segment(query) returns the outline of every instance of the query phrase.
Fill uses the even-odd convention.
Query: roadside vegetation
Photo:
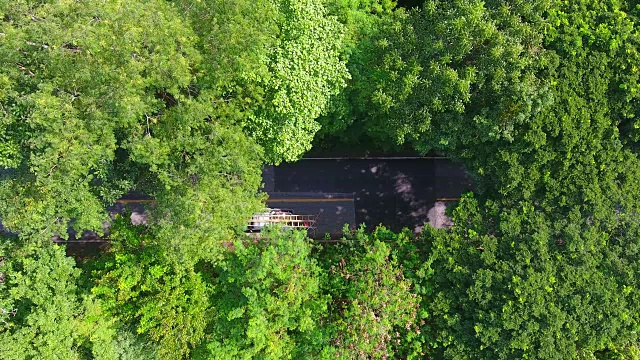
[[[631,0],[425,1],[359,0],[150,0],[64,1],[0,0],[0,220],[11,233],[0,238],[0,359],[640,359],[640,81],[640,5]],[[243,234],[248,219],[264,207],[261,179],[262,165],[296,161],[313,148],[443,155],[458,161],[472,175],[477,193],[465,194],[452,210],[453,228],[394,233],[383,227],[346,232],[341,243],[320,245],[299,232],[270,228],[257,240]],[[50,239],[55,235],[66,236],[68,228],[103,233],[108,220],[110,247],[90,256],[71,257]],[[132,226],[126,218],[110,219],[105,208],[132,190],[157,199],[146,226]]]

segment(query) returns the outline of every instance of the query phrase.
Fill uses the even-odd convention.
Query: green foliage
[[[62,230],[69,218],[75,218],[79,229],[97,229],[104,218],[102,196],[107,203],[132,186],[131,179],[113,179],[110,187],[104,189],[95,183],[110,176],[105,173],[113,160],[116,147],[123,144],[129,136],[142,138],[144,134],[143,120],[160,112],[166,106],[153,95],[161,88],[176,92],[191,81],[190,66],[196,56],[192,47],[193,35],[183,28],[179,19],[170,13],[165,3],[156,1],[149,4],[146,10],[169,15],[148,20],[142,5],[134,2],[114,2],[103,4],[56,2],[44,4],[32,4],[27,1],[4,3],[0,11],[3,15],[2,30],[11,40],[0,45],[4,56],[0,65],[6,85],[2,98],[2,123],[0,131],[12,151],[3,153],[2,165],[18,169],[13,176],[3,181],[1,187],[3,220],[7,226],[26,232],[43,227],[58,225],[56,230]],[[165,34],[156,33],[153,28],[164,28]]]
[[[393,37],[399,42],[408,40],[403,38],[407,16],[402,10],[394,10],[395,3],[390,1],[345,1],[337,0],[328,2],[327,7],[346,27],[345,43],[341,51],[347,62],[347,67],[351,78],[344,89],[337,95],[333,97],[327,115],[320,118],[321,129],[315,146],[322,146],[329,139],[335,137],[351,144],[357,143],[361,147],[370,150],[378,147],[395,148],[395,140],[390,143],[370,141],[366,136],[377,133],[374,129],[368,130],[372,124],[370,117],[378,112],[377,107],[371,100],[373,95],[385,80],[397,75],[389,75],[378,68],[385,55],[391,57],[388,38]],[[371,135],[376,141],[381,138]]]
[[[112,346],[115,351],[116,356],[113,358],[121,360],[151,360],[158,358],[156,347],[151,344],[142,342],[140,338],[131,332],[119,331],[116,336]]]
[[[348,359],[365,358],[379,359],[393,357],[398,349],[406,348],[409,341],[420,333],[417,322],[417,313],[420,300],[417,295],[411,292],[411,282],[406,279],[396,261],[391,255],[391,248],[378,239],[378,231],[369,237],[362,228],[346,240],[347,244],[326,248],[326,253],[322,255],[325,271],[329,272],[325,290],[333,297],[326,323],[326,330],[330,336],[332,348],[324,351],[332,358]],[[379,233],[385,233],[386,229],[379,229]]]
[[[25,235],[41,235],[48,238],[53,233],[64,234],[70,218],[76,230],[101,230],[106,216],[104,208],[132,188],[158,198],[159,218],[172,229],[192,228],[201,230],[199,237],[184,235],[185,252],[193,254],[194,242],[202,242],[209,249],[259,207],[261,151],[224,113],[218,113],[211,98],[199,92],[196,78],[201,58],[197,37],[174,6],[164,1],[113,1],[105,3],[55,1],[46,3],[22,1],[0,4],[2,42],[0,46],[3,90],[0,99],[0,136],[1,140],[0,166],[11,168],[0,181],[0,212],[6,226]],[[214,227],[216,231],[206,238],[201,235]],[[176,235],[167,230],[166,241]]]
[[[187,356],[203,337],[209,311],[208,294],[210,290],[200,275],[191,266],[179,267],[167,260],[163,249],[157,245],[152,233],[147,229],[130,225],[121,220],[114,223],[112,235],[112,247],[109,253],[102,258],[100,262],[93,265],[92,276],[95,283],[91,291],[103,309],[102,317],[114,317],[124,324],[134,326],[137,333],[145,335],[157,345],[158,356],[178,359]],[[116,341],[132,342],[129,340],[116,338]]]
[[[157,238],[161,245],[167,247],[167,255],[181,263],[193,263],[202,258],[214,259],[220,255],[221,243],[233,237],[237,229],[242,228],[253,213],[265,206],[262,202],[264,196],[257,191],[261,185],[261,150],[235,126],[229,126],[189,119],[201,119],[207,116],[207,105],[195,104],[189,109],[171,109],[178,114],[167,114],[168,119],[173,120],[172,125],[167,127],[159,126],[158,136],[164,139],[161,146],[167,158],[150,175],[157,177],[147,188],[147,192],[156,198],[157,202],[152,210],[151,222],[157,232]],[[154,149],[148,149],[150,154],[157,154]]]
[[[519,201],[526,201],[547,210],[567,216],[577,205],[585,217],[590,215],[601,219],[615,214],[614,209],[622,207],[629,212],[637,211],[637,179],[639,174],[637,156],[624,147],[626,135],[620,136],[618,128],[630,115],[628,109],[635,102],[625,96],[623,101],[619,90],[622,81],[630,86],[635,81],[632,76],[626,76],[624,61],[615,43],[630,38],[625,47],[630,48],[634,46],[629,32],[633,27],[619,6],[605,2],[585,1],[570,4],[556,4],[546,20],[547,28],[543,44],[546,49],[548,64],[539,75],[548,83],[550,98],[529,123],[518,127],[511,142],[494,142],[455,151],[478,176],[481,192],[507,206],[518,206]]]
[[[350,59],[350,68],[353,72],[354,84],[346,91],[348,106],[338,106],[338,112],[328,121],[351,126],[356,135],[363,134],[393,149],[393,144],[411,143],[419,152],[456,149],[472,143],[501,140],[512,141],[515,127],[529,121],[531,115],[539,106],[536,95],[544,90],[535,74],[545,61],[541,45],[542,37],[538,30],[539,12],[546,5],[538,3],[532,7],[515,4],[500,6],[492,3],[460,1],[426,1],[422,9],[409,12],[397,11],[381,20],[379,25],[362,43],[362,50]]]
[[[214,104],[222,114],[232,114],[248,133],[264,148],[267,161],[275,164],[299,159],[311,146],[311,141],[320,127],[316,120],[325,109],[330,96],[336,94],[343,86],[348,74],[338,52],[341,46],[343,29],[335,18],[327,16],[322,0],[292,0],[228,1],[211,0],[194,4],[187,2],[180,3],[200,37],[199,48],[203,55],[202,73],[197,84],[212,97],[221,99]]]
[[[399,233],[395,233],[383,227],[378,227],[369,235],[370,241],[377,241],[385,243],[391,250],[392,257],[402,271],[404,276],[411,284],[411,294],[420,301],[415,320],[417,327],[403,328],[399,330],[401,341],[399,345],[395,347],[396,358],[418,359],[433,355],[430,349],[437,346],[432,330],[427,322],[431,318],[429,310],[433,296],[433,274],[432,263],[433,259],[430,255],[431,241],[422,237],[417,238],[410,230],[406,229]],[[429,231],[429,226],[423,231]]]
[[[383,17],[376,29],[359,43],[368,50],[352,54],[348,63],[354,80],[343,93],[346,97],[336,103],[337,111],[326,118],[328,131],[344,132],[349,143],[364,139],[390,149],[393,143],[410,143],[418,152],[438,151],[460,160],[475,178],[479,193],[509,207],[525,201],[565,216],[578,204],[585,216],[609,217],[617,205],[629,211],[636,209],[638,165],[636,155],[627,149],[637,150],[632,129],[637,114],[637,44],[636,9],[622,1],[584,1],[567,3],[541,0],[527,3],[513,1],[463,2],[426,1],[422,9]]]
[[[308,343],[313,337],[311,333],[316,330],[318,318],[326,312],[327,298],[320,291],[320,269],[316,262],[310,255],[312,248],[310,241],[303,232],[294,232],[272,229],[254,243],[250,240],[236,241],[234,248],[224,263],[219,264],[215,271],[219,276],[214,280],[215,285],[212,297],[212,304],[214,311],[211,331],[208,336],[207,358],[220,359],[251,359],[255,358],[268,359],[288,359],[297,351],[302,356],[309,356],[303,349],[309,349],[316,345]]]
[[[343,46],[340,50],[348,61],[350,67],[353,61],[351,56],[362,52],[360,49],[363,44],[367,42],[371,33],[380,31],[381,20],[387,17],[393,13],[396,6],[396,1],[392,0],[331,0],[326,2],[326,6],[328,13],[337,18],[345,26],[345,37]],[[349,74],[355,75],[353,69],[349,69]]]
[[[77,350],[81,335],[76,329],[79,324],[79,316],[82,312],[81,301],[77,293],[76,281],[80,272],[74,265],[73,259],[66,257],[63,248],[56,245],[39,246],[35,245],[19,246],[3,239],[0,245],[0,342],[2,349],[2,359],[13,359],[37,358],[42,359],[77,359],[79,355]]]
[[[66,256],[64,248],[58,245],[24,242],[15,238],[2,238],[0,244],[0,338],[3,359],[80,359],[89,358],[103,360],[132,359],[155,359],[155,346],[129,332],[94,300],[86,295],[83,283],[91,280],[76,267],[74,260]]]
[[[541,46],[540,15],[549,4],[545,1],[538,1],[527,5],[517,2],[456,2],[426,1],[421,11],[412,12],[412,24],[416,37],[416,46],[407,50],[418,59],[421,72],[418,80],[412,81],[416,86],[400,105],[397,127],[397,137],[399,141],[411,141],[419,151],[425,152],[432,149],[460,150],[486,142],[512,141],[519,126],[528,123],[544,98],[544,83],[535,77],[537,70],[546,63],[545,53]],[[395,100],[391,92],[391,100]]]
[[[517,358],[560,359],[592,356],[595,352],[622,349],[636,341],[635,330],[639,322],[637,283],[637,257],[640,225],[634,215],[620,213],[616,222],[606,224],[584,218],[576,208],[567,218],[550,221],[549,215],[536,210],[529,204],[523,203],[521,208],[500,211],[491,203],[479,207],[475,199],[465,196],[454,215],[455,225],[451,232],[433,231],[424,235],[432,242],[432,268],[434,272],[434,294],[430,306],[440,347],[439,352],[448,358],[508,359]]]
[[[125,359],[158,358],[354,358],[603,359],[638,358],[637,335],[640,319],[637,275],[640,232],[639,95],[639,6],[632,1],[610,0],[461,1],[426,0],[420,9],[403,10],[393,0],[123,1],[15,1],[0,2],[0,212],[4,224],[21,237],[0,242],[0,341],[3,358]],[[239,234],[248,217],[263,206],[260,193],[262,159],[274,164],[299,159],[318,133],[317,145],[337,137],[352,145],[393,151],[407,145],[420,153],[441,152],[461,161],[474,177],[479,197],[466,195],[454,212],[455,226],[449,230],[426,229],[420,238],[379,228],[367,235],[362,228],[335,245],[315,248],[303,233],[271,228],[258,241]],[[119,217],[111,227],[111,248],[96,259],[82,263],[83,273],[49,237],[66,233],[69,222],[77,230],[102,230],[106,207],[131,189],[156,198],[148,227],[133,227]]]
[[[551,10],[547,20],[549,25],[545,40],[545,47],[552,49],[561,57],[563,65],[576,66],[585,72],[587,78],[598,78],[602,83],[599,96],[606,96],[607,106],[607,114],[611,121],[620,128],[624,139],[638,142],[638,125],[640,86],[639,81],[640,71],[638,65],[640,61],[640,33],[638,29],[638,14],[631,2],[619,1],[577,1],[570,4],[562,4]]]
[[[145,360],[157,359],[157,346],[149,339],[141,335],[137,335],[134,329],[128,324],[124,324],[104,307],[100,300],[93,296],[84,296],[84,311],[81,322],[75,330],[82,335],[82,341],[79,348],[83,358],[90,358],[104,360],[136,359]],[[94,279],[89,274],[85,274],[81,280],[82,286],[89,282],[89,288],[84,290],[90,290]]]
[[[454,230],[426,232],[416,246],[431,257],[415,270],[405,272],[413,281],[426,287],[418,289],[427,322],[421,332],[435,335],[435,340],[424,343],[438,348],[434,356],[450,358],[583,358],[617,356],[633,348],[638,320],[635,290],[638,198],[640,173],[631,130],[637,111],[635,70],[637,34],[633,10],[626,3],[594,1],[568,2],[426,2],[421,11],[413,11],[393,31],[379,34],[387,48],[378,52],[367,74],[374,83],[354,92],[368,111],[350,116],[371,136],[411,143],[418,151],[439,150],[460,159],[475,176],[483,205],[478,207],[474,199],[465,199],[456,213]]]

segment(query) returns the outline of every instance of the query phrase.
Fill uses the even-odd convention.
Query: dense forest
[[[0,0],[0,218],[7,231],[0,240],[0,359],[640,359],[640,5],[634,0],[433,0],[415,1],[371,0]],[[472,177],[476,188],[449,209],[454,225],[448,229],[394,232],[382,227],[347,231],[336,244],[314,242],[303,232],[277,228],[266,229],[258,240],[243,233],[248,218],[265,207],[261,171],[263,165],[297,161],[313,148],[442,155],[458,161]],[[156,200],[147,225],[133,226],[125,215],[111,219],[106,208],[132,189]],[[91,256],[68,256],[66,247],[52,242],[53,235],[66,236],[68,229],[94,231],[109,240],[111,246]]]

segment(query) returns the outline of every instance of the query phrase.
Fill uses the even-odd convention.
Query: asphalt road
[[[367,159],[304,159],[294,163],[265,168],[263,176],[266,191],[270,196],[269,207],[295,208],[298,214],[318,214],[318,227],[315,234],[321,236],[326,232],[337,236],[346,222],[353,228],[364,223],[370,230],[381,224],[397,231],[405,227],[418,232],[427,222],[436,227],[447,226],[447,220],[443,215],[447,203],[458,198],[464,192],[471,189],[471,184],[463,169],[448,159],[436,158],[424,159],[371,158]],[[133,223],[145,223],[144,205],[151,200],[131,195],[109,208],[109,212],[120,212],[125,205],[134,211]]]
[[[322,239],[328,234],[332,238],[340,238],[343,234],[343,225],[348,224],[355,228],[355,214],[354,197],[352,193],[342,194],[344,193],[294,192],[270,192],[267,204],[270,208],[290,209],[294,214],[311,215],[313,220],[313,224],[308,233],[311,238]]]
[[[356,224],[365,224],[369,229],[381,224],[398,231],[405,227],[418,232],[425,222],[442,220],[433,219],[435,210],[443,211],[443,204],[457,198],[464,192],[471,189],[471,184],[464,170],[458,165],[447,159],[438,158],[398,159],[379,158],[377,159],[305,159],[289,164],[283,164],[265,171],[265,189],[268,193],[291,192],[314,193],[349,193],[354,195],[355,217]]]

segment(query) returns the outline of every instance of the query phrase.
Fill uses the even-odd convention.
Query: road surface
[[[405,158],[401,159],[379,158],[377,159],[304,159],[294,163],[265,168],[264,176],[265,190],[269,195],[283,192],[320,193],[336,193],[353,194],[355,210],[355,224],[365,224],[370,230],[381,223],[394,230],[400,230],[405,227],[418,232],[426,222],[430,222],[434,225],[446,226],[446,219],[441,218],[446,203],[458,198],[462,193],[471,189],[471,184],[467,175],[461,167],[450,160],[442,158]],[[326,207],[331,208],[329,202]]]
[[[292,208],[299,214],[318,214],[318,227],[312,235],[319,238],[325,233],[331,233],[334,237],[339,234],[345,222],[353,228],[364,223],[370,230],[381,224],[397,231],[406,227],[417,232],[427,223],[437,227],[445,227],[449,225],[447,218],[443,216],[447,203],[458,198],[464,192],[471,189],[471,184],[463,169],[448,159],[440,158],[372,158],[368,159],[304,159],[294,163],[265,168],[263,176],[265,186],[263,190],[270,195],[267,205],[273,208]],[[107,210],[113,213],[122,211],[126,205],[132,212],[132,223],[141,224],[146,222],[145,208],[150,199],[129,195]],[[69,238],[74,239],[77,234],[69,234]]]

